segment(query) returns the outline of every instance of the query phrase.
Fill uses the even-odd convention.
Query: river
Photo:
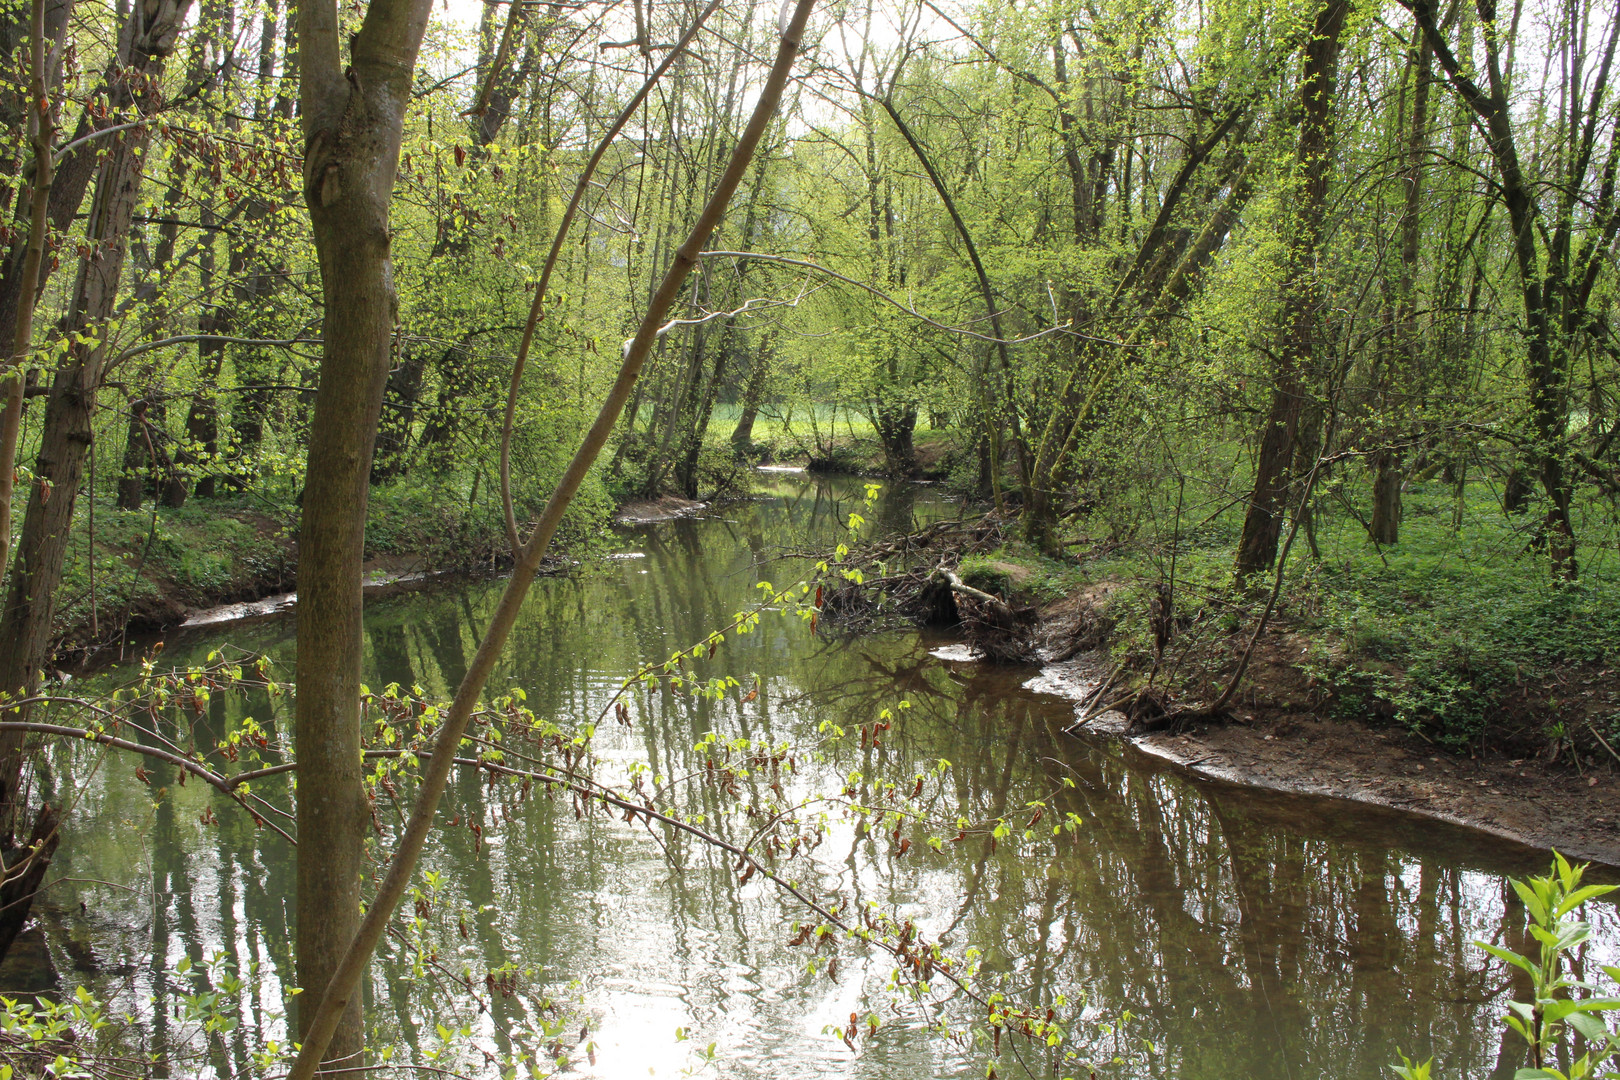
[[[1074,812],[1083,820],[1072,834],[994,849],[981,838],[901,855],[882,834],[858,836],[837,819],[802,874],[826,896],[834,892],[912,920],[927,939],[978,952],[983,968],[1018,1002],[1059,1001],[1078,1016],[1073,1047],[1099,1076],[1366,1080],[1386,1076],[1397,1051],[1437,1059],[1436,1077],[1482,1078],[1505,1060],[1499,1018],[1507,977],[1471,941],[1516,942],[1522,916],[1503,875],[1543,870],[1543,856],[1452,827],[1345,804],[1194,782],[1144,759],[1125,745],[1064,735],[1070,703],[1024,688],[1034,671],[941,660],[934,652],[947,641],[909,631],[852,639],[813,633],[800,618],[772,615],[698,668],[741,685],[720,701],[666,690],[632,695],[631,725],[606,724],[595,738],[607,770],[644,762],[667,779],[699,771],[693,744],[712,731],[725,738],[815,743],[827,720],[853,731],[907,700],[878,747],[850,738],[819,761],[804,752],[795,789],[836,792],[851,769],[886,775],[908,786],[941,759],[951,762],[935,811],[973,819],[1033,815],[1027,804],[1044,800],[1049,822]],[[836,980],[788,942],[803,912],[760,878],[741,884],[729,858],[601,816],[577,821],[566,799],[518,801],[510,789],[462,775],[423,870],[437,876],[424,924],[439,945],[436,965],[417,968],[413,952],[390,941],[367,990],[372,1042],[403,1060],[433,1053],[438,1029],[469,1029],[477,1075],[498,1076],[516,1032],[534,1032],[566,1007],[572,1074],[606,1079],[696,1075],[913,1079],[985,1075],[985,1052],[927,1029],[940,1016],[961,1024],[981,1023],[980,1007],[946,1002],[940,1014],[901,1004],[886,989],[894,961],[845,946]],[[174,1039],[195,1038],[186,995],[209,981],[180,969],[219,956],[258,975],[233,1000],[240,1023],[213,1039],[212,1071],[231,1076],[267,1038],[286,1041],[293,851],[225,798],[158,768],[134,779],[135,762],[74,747],[53,751],[54,784],[72,802],[49,898],[23,956],[0,975],[9,991],[21,980],[84,984],[137,1017],[133,1037],[161,1056]],[[537,583],[491,686],[522,686],[536,713],[593,718],[628,673],[703,638],[754,597],[760,576],[782,585],[801,570],[782,552],[834,540],[851,510],[861,510],[862,484],[771,473],[760,477],[758,496],[694,518],[616,529],[605,565]],[[498,581],[438,587],[369,604],[368,680],[448,697],[502,588]],[[290,676],[293,628],[287,620],[215,628],[207,638],[171,638],[163,662],[196,662],[224,643],[276,657]],[[898,527],[959,512],[927,489],[899,488],[882,494],[874,527]],[[291,727],[288,702],[216,696],[203,723],[218,733],[252,715],[273,732]],[[1585,963],[1620,963],[1620,920],[1611,906],[1595,904]],[[1032,1048],[1002,1047],[1000,1076],[1019,1075],[1019,1058],[1039,1076],[1052,1064]],[[857,1053],[827,1030],[863,1018]],[[719,811],[700,783],[689,790],[689,813]],[[395,828],[394,808],[379,799],[379,827]],[[516,1045],[545,1046],[553,1034],[519,1036]],[[576,1027],[589,1025],[594,1065]],[[875,1011],[884,1019],[875,1035],[863,1019]]]

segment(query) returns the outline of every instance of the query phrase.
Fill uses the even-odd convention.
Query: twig
[[[1597,729],[1590,719],[1587,719],[1586,723],[1589,729],[1615,760],[1620,763],[1620,756]]]
[[[1296,509],[1287,538],[1277,558],[1275,580],[1265,608],[1242,654],[1237,671],[1216,701],[1198,713],[1209,715],[1217,713],[1229,703],[1246,673],[1259,637],[1264,631],[1274,610],[1282,588],[1286,561],[1303,519],[1317,479],[1323,466],[1334,462],[1347,455],[1340,454],[1329,457],[1319,457],[1314,464],[1305,484],[1299,505]]]
[[[1097,708],[1096,704],[1125,668],[1126,662],[1121,660],[1109,674],[1083,702],[1080,716],[1063,730],[1067,733],[1071,733],[1083,727],[1098,717],[1116,708],[1132,695],[1128,693],[1103,708]]]
[[[82,740],[152,757],[173,765],[203,780],[240,805],[252,815],[254,819],[275,831],[292,844],[297,844],[292,836],[248,805],[245,797],[236,790],[241,781],[224,777],[188,758],[157,747],[149,746],[86,728],[25,721],[0,721],[0,731],[9,731],[55,735]],[[41,702],[67,702],[81,706],[88,704],[78,699],[66,699],[42,695],[13,702],[14,707]]]

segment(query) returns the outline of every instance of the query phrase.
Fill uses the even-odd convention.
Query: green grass
[[[855,409],[832,403],[768,406],[757,415],[753,428],[753,441],[757,444],[803,447],[807,449],[813,446],[814,431],[819,431],[823,437],[841,441],[876,439],[876,432],[868,418]],[[719,403],[714,407],[709,427],[709,438],[728,441],[742,412],[740,404]]]
[[[1023,603],[1042,604],[1059,600],[1086,584],[1089,575],[1079,563],[1048,558],[1024,544],[1010,543],[987,553],[970,556],[962,560],[959,571],[964,583],[1009,600]]]
[[[293,587],[295,569],[290,540],[295,535],[298,510],[295,493],[232,495],[203,500],[192,498],[179,510],[148,505],[137,511],[119,511],[106,485],[94,504],[94,559],[91,555],[90,503],[79,498],[55,614],[56,631],[77,642],[87,638],[93,612],[98,633],[116,635],[118,621],[127,613],[169,619],[182,608],[204,606]],[[366,556],[417,555],[425,566],[438,569],[483,568],[506,554],[507,544],[498,495],[485,477],[466,470],[436,475],[422,469],[420,474],[372,488],[368,512]],[[576,554],[601,543],[611,506],[601,486],[593,481],[585,485],[559,530],[554,549]],[[546,492],[538,481],[520,476],[517,494],[520,521],[537,513]]]
[[[191,500],[180,509],[147,506],[137,511],[121,511],[110,497],[97,497],[94,508],[94,553],[92,557],[89,501],[81,497],[75,508],[74,536],[66,554],[62,585],[57,594],[55,620],[58,630],[81,638],[93,619],[102,635],[115,632],[125,614],[171,612],[185,606],[197,606],[281,586],[291,587],[292,571],[286,546],[276,535],[288,519],[252,498],[232,496],[208,500]]]

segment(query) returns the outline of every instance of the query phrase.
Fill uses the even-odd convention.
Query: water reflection
[[[1540,869],[1541,858],[1429,822],[1185,781],[1107,744],[1079,743],[1061,733],[1070,707],[1021,688],[1029,673],[941,663],[911,633],[847,640],[812,637],[797,619],[771,618],[700,665],[699,675],[733,675],[759,694],[716,702],[663,688],[633,696],[633,726],[601,731],[597,749],[612,762],[644,761],[667,779],[699,769],[693,746],[706,732],[804,744],[828,719],[854,730],[903,697],[912,703],[877,747],[848,741],[799,787],[834,790],[850,770],[909,779],[943,757],[954,765],[933,809],[947,818],[1026,814],[1033,799],[1085,819],[1079,831],[1019,849],[972,840],[896,858],[893,842],[837,824],[808,873],[812,888],[895,910],[929,937],[976,948],[1011,993],[1036,1002],[1079,1001],[1091,1022],[1135,1018],[1091,1049],[1126,1062],[1101,1075],[1202,1078],[1377,1078],[1399,1048],[1436,1058],[1445,1077],[1510,1077],[1516,1062],[1493,1021],[1508,977],[1467,943],[1477,937],[1518,946],[1523,916],[1502,875]],[[838,979],[807,972],[803,951],[786,947],[797,911],[758,880],[741,886],[727,861],[674,835],[661,846],[625,822],[576,819],[571,805],[460,775],[423,868],[443,881],[426,912],[438,954],[422,964],[407,939],[388,941],[367,992],[374,1041],[410,1059],[438,1047],[437,1025],[467,1025],[494,1060],[512,1053],[511,1031],[535,1031],[554,1016],[547,1001],[579,997],[597,1043],[597,1064],[574,1061],[582,1075],[637,1078],[677,1071],[712,1040],[725,1076],[982,1076],[982,1057],[924,1030],[925,1017],[888,1011],[889,959],[846,951]],[[219,953],[266,976],[241,1003],[243,1025],[212,1040],[214,1073],[229,1076],[264,1039],[286,1040],[284,978],[290,978],[291,850],[206,787],[151,768],[147,785],[133,780],[133,762],[57,748],[52,771],[77,800],[45,919],[49,954],[60,982],[121,991],[157,1052],[187,1024],[184,995],[209,982],[179,971]],[[753,503],[623,533],[623,551],[644,555],[537,586],[491,685],[525,687],[536,713],[589,721],[636,665],[695,642],[747,603],[760,576],[784,585],[796,571],[782,553],[829,541],[860,500],[862,486],[773,476]],[[369,682],[403,684],[445,697],[462,676],[499,585],[480,583],[373,604],[367,619]],[[875,518],[893,527],[957,512],[927,490],[888,493]],[[219,698],[205,720],[219,734],[248,714],[272,728],[288,719],[286,701]],[[722,836],[743,840],[754,827],[697,785],[679,788]],[[877,1008],[886,1027],[855,1055],[822,1029]],[[233,630],[235,643],[290,659],[289,626],[278,624]],[[1615,910],[1602,905],[1586,965],[1618,961]],[[377,823],[385,840],[399,824],[393,803],[379,798]]]

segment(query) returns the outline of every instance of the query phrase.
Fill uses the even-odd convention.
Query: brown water
[[[1497,1019],[1507,976],[1470,941],[1516,942],[1522,918],[1503,876],[1542,869],[1542,856],[1456,829],[1350,806],[1190,782],[1113,744],[1080,742],[1062,733],[1072,706],[1023,688],[1035,671],[944,662],[929,653],[943,642],[904,632],[844,641],[811,635],[801,621],[772,616],[702,670],[760,686],[757,700],[716,702],[665,692],[637,697],[633,727],[602,729],[596,746],[611,768],[642,760],[667,777],[698,768],[692,745],[706,733],[807,743],[826,719],[855,729],[902,698],[911,702],[879,749],[845,745],[799,780],[833,792],[851,768],[909,779],[942,758],[951,761],[947,813],[982,819],[1042,798],[1085,819],[1072,839],[1017,849],[974,841],[895,859],[892,845],[837,822],[808,873],[814,886],[890,909],[961,951],[973,947],[1012,996],[1046,1004],[1061,995],[1082,1018],[1073,1034],[1099,1076],[1289,1080],[1384,1077],[1397,1049],[1438,1059],[1437,1077],[1511,1077]],[[757,879],[742,886],[726,861],[685,843],[664,849],[637,826],[574,817],[566,802],[526,801],[463,776],[445,813],[484,824],[482,847],[465,828],[443,830],[423,861],[440,882],[429,919],[441,966],[416,969],[411,951],[390,942],[367,993],[374,1043],[409,1061],[437,1048],[436,1024],[470,1027],[472,1042],[500,1058],[547,1017],[539,998],[569,999],[594,1030],[596,1065],[576,1054],[576,1075],[611,1078],[662,1076],[910,1078],[984,1075],[984,1053],[925,1030],[929,1018],[892,1006],[887,957],[846,950],[837,981],[806,971],[804,950],[786,947],[798,909]],[[213,1072],[235,1074],[265,1038],[286,1040],[283,989],[290,978],[291,850],[207,788],[155,770],[150,789],[132,781],[133,762],[59,749],[52,778],[75,801],[38,947],[62,987],[85,983],[134,1012],[149,1050],[191,1037],[180,965],[219,954],[262,975],[240,998],[240,1026],[213,1038]],[[592,718],[630,670],[700,639],[749,600],[761,575],[784,585],[797,570],[776,555],[830,538],[860,497],[861,484],[769,475],[756,500],[692,519],[621,530],[605,568],[538,582],[492,686],[522,685],[537,714]],[[370,678],[446,695],[459,678],[501,586],[480,582],[374,603],[367,618]],[[290,623],[216,629],[208,640],[172,641],[164,658],[195,658],[223,641],[291,660]],[[877,518],[889,528],[957,511],[925,489],[887,492]],[[222,732],[246,712],[271,725],[287,721],[286,702],[215,700],[208,722]],[[1620,962],[1620,919],[1599,904],[1587,964]],[[886,1025],[854,1054],[823,1028],[875,1009]],[[514,996],[483,991],[490,972],[517,971]],[[976,1022],[980,1011],[946,1004],[945,1015]],[[713,1042],[717,1064],[701,1067],[694,1051]],[[1007,1053],[999,1073],[1018,1076],[1020,1062]],[[1022,1062],[1041,1076],[1049,1064],[1026,1054]],[[6,980],[44,978],[10,966]]]

